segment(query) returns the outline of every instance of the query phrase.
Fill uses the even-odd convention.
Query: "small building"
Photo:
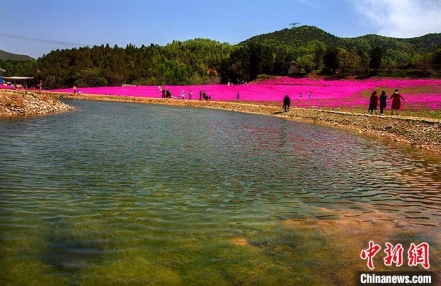
[[[296,62],[295,61],[291,61],[290,64],[290,66],[288,71],[288,75],[298,75],[301,71]]]
[[[3,82],[7,83],[8,85],[12,85],[19,88],[21,87],[26,88],[28,87],[28,81],[32,80],[35,78],[33,77],[25,77],[17,76],[14,76],[10,77],[3,77]]]

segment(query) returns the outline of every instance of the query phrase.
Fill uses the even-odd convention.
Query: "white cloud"
[[[441,33],[441,0],[345,0],[351,4],[361,17],[365,17],[373,26],[377,30],[377,34],[391,37],[406,38],[421,36],[430,33]]]

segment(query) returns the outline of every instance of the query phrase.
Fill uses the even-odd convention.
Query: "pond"
[[[138,104],[83,101],[67,101],[76,111],[54,115],[0,120],[0,283],[8,285],[206,285],[350,285],[357,281],[359,272],[370,270],[360,255],[371,240],[382,247],[373,260],[375,271],[440,271],[441,167],[439,158],[402,146],[359,135],[352,132],[265,116],[224,111]],[[417,246],[426,243],[430,246],[430,268],[425,269],[422,264],[408,265],[408,251],[412,243]],[[403,266],[386,266],[383,260],[387,242],[404,247]]]

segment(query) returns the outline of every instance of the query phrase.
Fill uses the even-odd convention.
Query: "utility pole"
[[[293,22],[288,25],[292,28],[294,28],[300,24],[299,22]]]

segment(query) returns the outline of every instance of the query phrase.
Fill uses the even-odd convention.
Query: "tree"
[[[297,58],[296,60],[297,66],[301,69],[299,70],[306,72],[304,73],[308,73],[314,70],[315,64],[314,59],[314,55],[312,54],[306,54],[302,56]]]
[[[370,58],[368,52],[365,52],[367,51],[357,49],[357,54],[360,60],[359,65],[359,67],[361,75],[365,75],[369,73]]]
[[[432,54],[430,53],[424,53],[421,55],[419,54],[415,56],[414,62],[423,73],[424,73],[430,68],[430,64],[432,61]]]
[[[314,59],[315,67],[317,70],[321,70],[323,63],[323,57],[326,51],[326,47],[324,43],[320,41],[316,40],[315,39],[312,43],[314,47]]]
[[[288,70],[289,70],[291,60],[289,58],[287,54],[280,52],[278,52],[275,56],[274,68],[273,71],[274,75],[286,75]]]
[[[324,63],[325,69],[327,72],[334,73],[339,66],[338,55],[339,50],[337,48],[333,47],[330,48],[329,47],[323,57],[323,61]]]
[[[251,81],[257,78],[258,74],[272,74],[275,61],[275,55],[270,47],[254,42],[250,42],[240,46],[232,52],[229,58],[225,60],[221,70],[222,78],[222,82],[230,81],[235,83],[245,81]]]
[[[421,46],[421,42],[417,41],[414,41],[411,46],[410,58],[409,61],[408,66],[410,67],[412,64],[414,58]]]
[[[271,48],[267,46],[255,42],[248,45],[250,60],[249,59],[250,65],[250,80],[256,79],[259,74],[272,74],[273,69],[275,60],[275,56]]]
[[[441,69],[441,46],[440,46],[433,52],[432,61],[432,65],[433,65],[435,69]]]
[[[165,83],[170,84],[188,84],[188,74],[186,69],[186,65],[177,59],[175,60],[166,60],[164,63],[160,64],[159,69],[164,78]]]
[[[376,46],[375,48],[371,50],[370,55],[370,68],[374,69],[375,73],[381,67],[382,61],[384,55],[383,50],[380,46]]]
[[[361,60],[357,53],[349,50],[342,49],[338,52],[338,56],[339,68],[340,68],[342,77],[346,77],[348,71],[356,69],[359,65]]]

